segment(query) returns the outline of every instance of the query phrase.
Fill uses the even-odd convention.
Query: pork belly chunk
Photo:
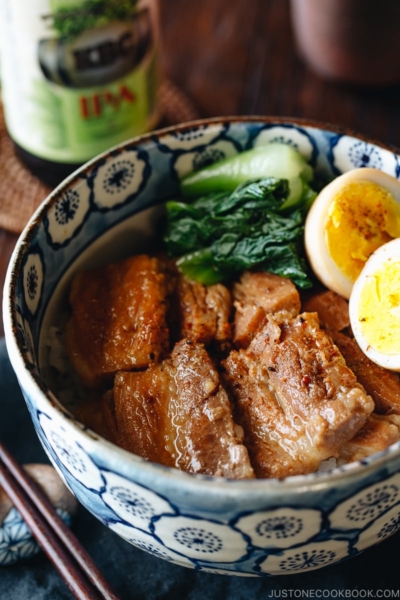
[[[114,381],[113,396],[118,445],[133,453],[138,455],[147,460],[170,466],[175,466],[175,451],[174,442],[176,434],[174,426],[169,414],[169,404],[174,388],[174,372],[170,361],[166,360],[159,364],[152,365],[145,371],[118,372]]]
[[[190,340],[183,340],[175,346],[171,356],[176,371],[175,380],[177,393],[170,405],[170,412],[178,430],[175,443],[178,454],[175,465],[186,471],[194,473],[203,473],[230,478],[254,478],[247,450],[243,444],[243,430],[235,424],[229,399],[219,380],[219,376],[210,358],[202,345],[192,343]]]
[[[223,284],[216,284],[207,287],[198,282],[192,281],[181,275],[178,280],[175,295],[176,300],[173,304],[172,311],[176,311],[177,315],[175,327],[175,334],[176,340],[187,339],[207,345],[215,341],[221,345],[231,340],[232,335],[231,326],[229,320],[232,307],[231,293]]]
[[[314,312],[318,313],[319,321],[322,327],[340,331],[344,330],[350,327],[350,322],[348,304],[347,300],[335,292],[329,290],[315,294],[307,299],[302,306],[302,312]]]
[[[246,348],[265,321],[266,314],[285,311],[291,316],[296,316],[300,311],[300,298],[296,287],[289,279],[265,272],[259,272],[245,271],[238,282],[234,284],[233,289],[234,305],[236,310],[234,324],[234,344],[240,348]]]
[[[237,422],[244,428],[244,443],[248,451],[257,478],[283,478],[291,475],[311,473],[318,468],[320,461],[324,459],[326,455],[313,448],[302,427],[288,418],[279,406],[276,396],[270,388],[268,374],[265,369],[251,353],[241,350],[232,352],[223,363],[225,370],[223,377],[224,383],[235,403],[234,415]]]
[[[351,462],[363,459],[378,452],[382,451],[400,440],[400,415],[382,415],[372,414],[367,420],[365,424],[354,437],[343,446],[338,457],[338,466]]]
[[[111,382],[116,372],[147,367],[151,363],[159,361],[168,349],[169,343],[169,333],[166,322],[168,284],[163,264],[156,258],[152,258],[146,255],[140,255],[97,269],[79,273],[73,281],[70,296],[72,315],[66,327],[66,345],[71,362],[84,384],[90,388],[99,388],[104,384]]]
[[[396,414],[400,415],[400,381],[399,374],[385,369],[377,365],[364,354],[358,345],[355,339],[333,330],[328,330],[330,335],[344,357],[348,366],[354,373],[367,392],[373,399],[375,403],[375,411],[380,414]]]
[[[343,357],[328,335],[319,326],[317,313],[304,313],[293,319],[280,320],[270,315],[267,324],[262,333],[254,341],[252,349],[268,367],[271,386],[287,414],[305,421],[307,433],[316,447],[323,447],[334,456],[342,444],[353,436],[363,425],[373,410],[374,404],[372,399],[358,382],[354,374],[347,366]]]
[[[115,379],[114,391],[115,413],[120,444],[125,448],[149,460],[181,469],[190,473],[199,473],[230,478],[250,478],[254,477],[247,450],[242,442],[243,430],[234,423],[229,398],[220,383],[218,374],[204,346],[187,339],[177,343],[168,359],[157,365],[153,365],[143,372],[119,373]]]
[[[305,313],[289,320],[281,315],[268,315],[266,324],[253,340],[247,351],[233,352],[223,364],[226,370],[226,382],[236,402],[238,423],[244,427],[246,443],[257,477],[279,477],[315,471],[322,460],[338,456],[341,447],[361,429],[374,408],[373,401],[358,382],[329,336],[320,329],[317,315],[313,313]]]

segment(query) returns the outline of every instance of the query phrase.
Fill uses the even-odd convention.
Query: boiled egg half
[[[349,298],[354,284],[372,253],[380,247],[395,238],[400,237],[400,181],[383,172],[375,169],[361,168],[347,172],[335,179],[319,193],[308,214],[305,226],[305,247],[308,259],[315,274],[325,286],[346,298]]]
[[[368,357],[377,364],[385,368],[396,371],[400,371],[400,239],[395,239],[376,250],[367,261],[352,289],[349,305],[350,320],[354,336],[359,346]]]

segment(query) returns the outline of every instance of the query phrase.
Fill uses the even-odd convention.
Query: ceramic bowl
[[[166,560],[203,571],[245,576],[255,576],[296,573],[317,569],[350,557],[393,534],[400,525],[400,443],[372,457],[326,472],[277,480],[235,481],[192,475],[148,462],[109,443],[75,420],[72,407],[49,366],[49,331],[60,325],[71,276],[80,268],[107,262],[153,246],[153,223],[165,200],[178,194],[178,178],[192,170],[249,148],[277,140],[295,146],[314,167],[318,178],[327,179],[359,166],[375,167],[400,178],[400,158],[388,148],[348,133],[335,131],[313,123],[256,117],[207,120],[173,127],[129,141],[91,161],[59,186],[42,204],[20,237],[10,264],[5,288],[4,313],[7,347],[40,440],[58,472],[78,500],[105,525],[131,543]]]

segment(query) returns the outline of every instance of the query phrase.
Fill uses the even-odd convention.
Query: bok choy
[[[289,278],[302,289],[312,285],[308,273],[303,247],[304,212],[314,197],[308,186],[292,206],[288,205],[290,191],[288,178],[265,177],[259,180],[242,183],[231,192],[223,190],[206,193],[188,203],[180,201],[167,201],[167,228],[164,239],[170,257],[179,257],[177,265],[186,276],[207,285],[228,280],[245,269],[254,267]]]

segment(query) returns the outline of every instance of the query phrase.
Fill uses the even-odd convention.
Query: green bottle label
[[[29,4],[21,0],[2,0],[2,75],[3,97],[7,126],[12,138],[27,151],[42,158],[63,163],[83,162],[110,147],[153,128],[158,120],[156,101],[157,81],[157,36],[154,13],[154,3],[132,0],[85,0],[80,2],[69,0],[30,0]],[[14,54],[6,50],[11,47],[15,48]]]

